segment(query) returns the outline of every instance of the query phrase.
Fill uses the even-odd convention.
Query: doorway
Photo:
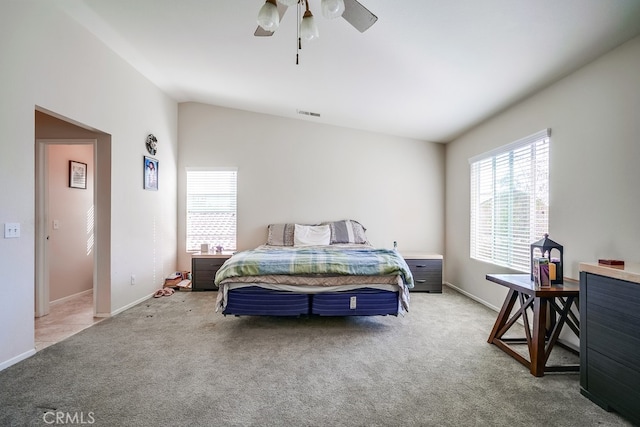
[[[36,318],[50,313],[50,303],[57,303],[81,294],[91,293],[93,289],[94,251],[93,245],[94,239],[93,225],[94,221],[94,152],[95,140],[73,140],[38,140],[42,166],[38,181],[41,191],[40,215],[42,230],[45,234],[42,254],[44,266],[42,280],[43,286],[36,305]]]
[[[36,173],[35,180],[36,188],[35,237],[35,317],[42,317],[49,313],[52,299],[62,303],[66,298],[72,299],[87,293],[91,294],[93,317],[109,317],[111,312],[110,283],[110,176],[111,136],[79,124],[37,107],[35,125],[36,146],[35,153]],[[72,240],[80,241],[84,249],[84,256],[87,260],[60,266],[58,261],[52,269],[53,232],[58,233],[76,222],[72,215],[80,216],[81,232],[76,231]],[[81,210],[61,221],[59,205],[54,219],[50,197],[55,197],[57,205],[60,194],[50,193],[54,186],[63,194],[84,198]],[[83,280],[65,280],[66,289],[50,289],[51,277],[64,277],[65,271],[70,276],[77,272],[79,276],[84,276]],[[82,159],[77,149],[73,155],[74,159],[65,159],[61,162],[60,149],[74,153],[73,146],[89,151],[89,158]],[[72,167],[79,164],[81,169],[86,165],[86,181],[71,180]],[[52,166],[49,161],[54,156],[57,160],[56,166]],[[73,211],[72,207],[63,205],[62,211]],[[65,244],[69,244],[68,235]],[[87,188],[82,188],[83,182]]]

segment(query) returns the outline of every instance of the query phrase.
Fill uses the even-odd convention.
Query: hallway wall
[[[50,113],[99,134],[96,150],[103,167],[96,170],[99,194],[96,224],[101,259],[106,267],[96,269],[98,277],[109,284],[108,295],[101,295],[107,303],[104,314],[116,313],[149,297],[176,265],[176,223],[177,103],[84,28],[49,2],[24,0],[3,2],[0,18],[0,50],[3,54],[3,77],[0,81],[0,140],[3,146],[0,161],[0,181],[9,184],[0,187],[0,225],[8,222],[21,224],[21,236],[16,239],[0,239],[0,268],[5,275],[0,291],[0,323],[12,326],[0,329],[0,370],[34,354],[35,212],[35,110]],[[159,191],[149,192],[142,189],[144,142],[150,132],[160,141],[157,157],[160,163]],[[131,285],[130,275],[136,275],[136,285]]]

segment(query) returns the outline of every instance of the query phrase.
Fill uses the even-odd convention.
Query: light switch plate
[[[4,228],[4,237],[7,238],[19,238],[20,236],[20,223],[5,223]]]

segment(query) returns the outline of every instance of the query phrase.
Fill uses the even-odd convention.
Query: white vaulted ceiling
[[[448,142],[466,130],[519,100],[553,82],[640,33],[640,0],[360,0],[379,20],[365,33],[358,32],[343,19],[326,20],[320,12],[320,0],[309,0],[320,32],[320,39],[302,48],[296,66],[296,7],[289,8],[273,37],[254,37],[257,14],[264,0],[50,0],[94,34],[179,103],[191,101],[437,142]],[[297,110],[319,113],[320,117],[300,115]]]

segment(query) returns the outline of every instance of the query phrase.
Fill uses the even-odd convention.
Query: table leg
[[[488,343],[493,343],[495,338],[499,338],[498,333],[505,325],[513,308],[518,297],[518,293],[512,289],[510,289],[495,323],[488,340]]]
[[[531,359],[531,364],[530,368],[531,374],[537,377],[543,376],[545,371],[546,358],[545,352],[546,330],[547,298],[536,297],[534,303],[533,335],[530,349]]]
[[[531,296],[527,296],[521,293],[520,294],[520,302],[522,311],[522,315],[526,340],[529,353],[529,360],[533,360],[532,357],[532,340],[530,324],[529,320],[529,316],[527,310],[528,307],[534,304],[535,298]]]

